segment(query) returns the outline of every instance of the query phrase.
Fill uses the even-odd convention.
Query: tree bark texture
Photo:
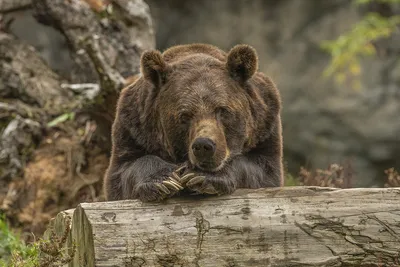
[[[400,188],[374,189],[339,189],[316,187],[286,187],[282,188],[251,190],[239,190],[229,196],[212,197],[174,198],[162,203],[149,203],[145,204],[135,200],[129,201],[82,203],[72,212],[61,213],[52,223],[50,229],[65,229],[66,221],[70,222],[71,231],[66,246],[71,246],[73,240],[77,246],[73,262],[70,266],[300,266],[399,266],[400,240]]]

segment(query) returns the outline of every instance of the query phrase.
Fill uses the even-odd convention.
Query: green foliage
[[[367,13],[362,19],[362,20],[355,24],[350,31],[342,35],[337,40],[326,41],[322,42],[321,47],[331,55],[331,62],[325,70],[324,73],[325,78],[333,76],[338,83],[341,84],[346,81],[351,80],[353,89],[360,89],[361,87],[360,81],[358,78],[361,73],[360,59],[366,56],[371,56],[376,54],[376,50],[372,43],[374,41],[384,38],[390,37],[393,32],[400,23],[400,16],[383,17],[376,13]],[[365,4],[371,2],[373,0],[355,0],[355,4]],[[379,0],[377,1],[389,3],[400,3],[400,0]]]
[[[0,215],[0,267],[13,266],[23,266],[30,267],[37,266],[39,250],[35,244],[27,246],[20,238],[18,234],[12,232],[5,221],[4,217]],[[25,259],[24,265],[16,265],[17,259]]]
[[[76,245],[74,243],[72,247],[65,247],[65,246],[70,229],[67,226],[62,236],[57,236],[54,231],[51,231],[49,240],[45,240],[41,239],[31,244],[27,245],[20,239],[18,235],[12,232],[5,221],[4,217],[0,217],[0,267],[42,267],[40,266],[54,267],[63,266],[73,260],[76,249]]]
[[[392,4],[400,3],[400,0],[375,0],[377,2]],[[374,2],[374,0],[359,0],[355,0],[356,4],[368,4],[366,3]]]
[[[284,186],[298,186],[300,185],[299,180],[295,178],[292,174],[288,173],[286,173],[285,177]]]
[[[47,124],[48,127],[53,127],[59,124],[69,120],[73,120],[75,116],[75,113],[73,112],[69,112],[71,113],[65,113],[57,117],[48,123]]]

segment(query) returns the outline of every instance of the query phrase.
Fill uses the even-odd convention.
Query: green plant
[[[355,24],[350,31],[342,35],[337,40],[323,41],[321,44],[321,48],[329,53],[331,57],[331,60],[324,72],[324,77],[334,77],[335,81],[341,84],[346,81],[350,80],[354,89],[361,89],[361,84],[359,79],[358,79],[362,71],[360,61],[362,57],[375,55],[376,51],[373,42],[383,38],[390,37],[400,24],[400,15],[397,15],[389,17],[384,17],[376,13],[367,13],[362,19],[362,20]],[[375,0],[377,1],[390,4],[400,3],[400,0]],[[355,4],[360,5],[372,2],[374,0],[355,0]]]
[[[344,167],[340,165],[336,164],[330,164],[327,169],[308,170],[301,166],[298,179],[300,185],[309,186],[331,187],[338,188],[345,188],[349,185],[352,178],[349,174],[348,170],[351,166]]]
[[[47,123],[47,127],[53,127],[58,125],[59,124],[69,120],[73,120],[75,117],[75,113],[73,112],[68,112],[70,113],[65,113],[57,117],[51,121]]]
[[[0,216],[0,267],[11,266],[15,265],[12,265],[13,258],[17,255],[22,258],[27,259],[32,259],[25,265],[20,266],[36,266],[33,264],[37,263],[38,249],[37,245],[26,245],[20,238],[18,234],[11,231],[7,224],[4,216]]]
[[[68,263],[73,259],[76,249],[75,243],[71,248],[65,247],[66,242],[70,231],[70,226],[66,227],[62,236],[57,236],[54,231],[51,231],[49,240],[40,239],[31,244],[27,245],[20,239],[18,235],[12,232],[5,221],[5,217],[0,217],[0,267],[40,267],[45,266],[50,267],[63,266]]]
[[[288,173],[286,173],[285,176],[284,186],[296,186],[300,185],[299,180],[295,178],[292,174]]]

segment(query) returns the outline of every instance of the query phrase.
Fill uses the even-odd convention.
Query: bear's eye
[[[231,111],[226,108],[222,107],[218,107],[220,108],[217,108],[216,113],[218,117],[219,118],[225,120],[227,120],[233,117],[233,115]]]
[[[179,115],[179,122],[180,124],[184,124],[185,125],[189,123],[191,119],[191,115],[188,113],[183,113]]]

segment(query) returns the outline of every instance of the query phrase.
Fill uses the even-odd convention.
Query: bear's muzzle
[[[224,132],[218,124],[216,120],[210,119],[202,119],[195,123],[192,132],[190,136],[192,141],[190,142],[189,151],[189,158],[192,164],[201,169],[205,171],[216,171],[222,168],[225,161],[229,154],[225,138]]]

